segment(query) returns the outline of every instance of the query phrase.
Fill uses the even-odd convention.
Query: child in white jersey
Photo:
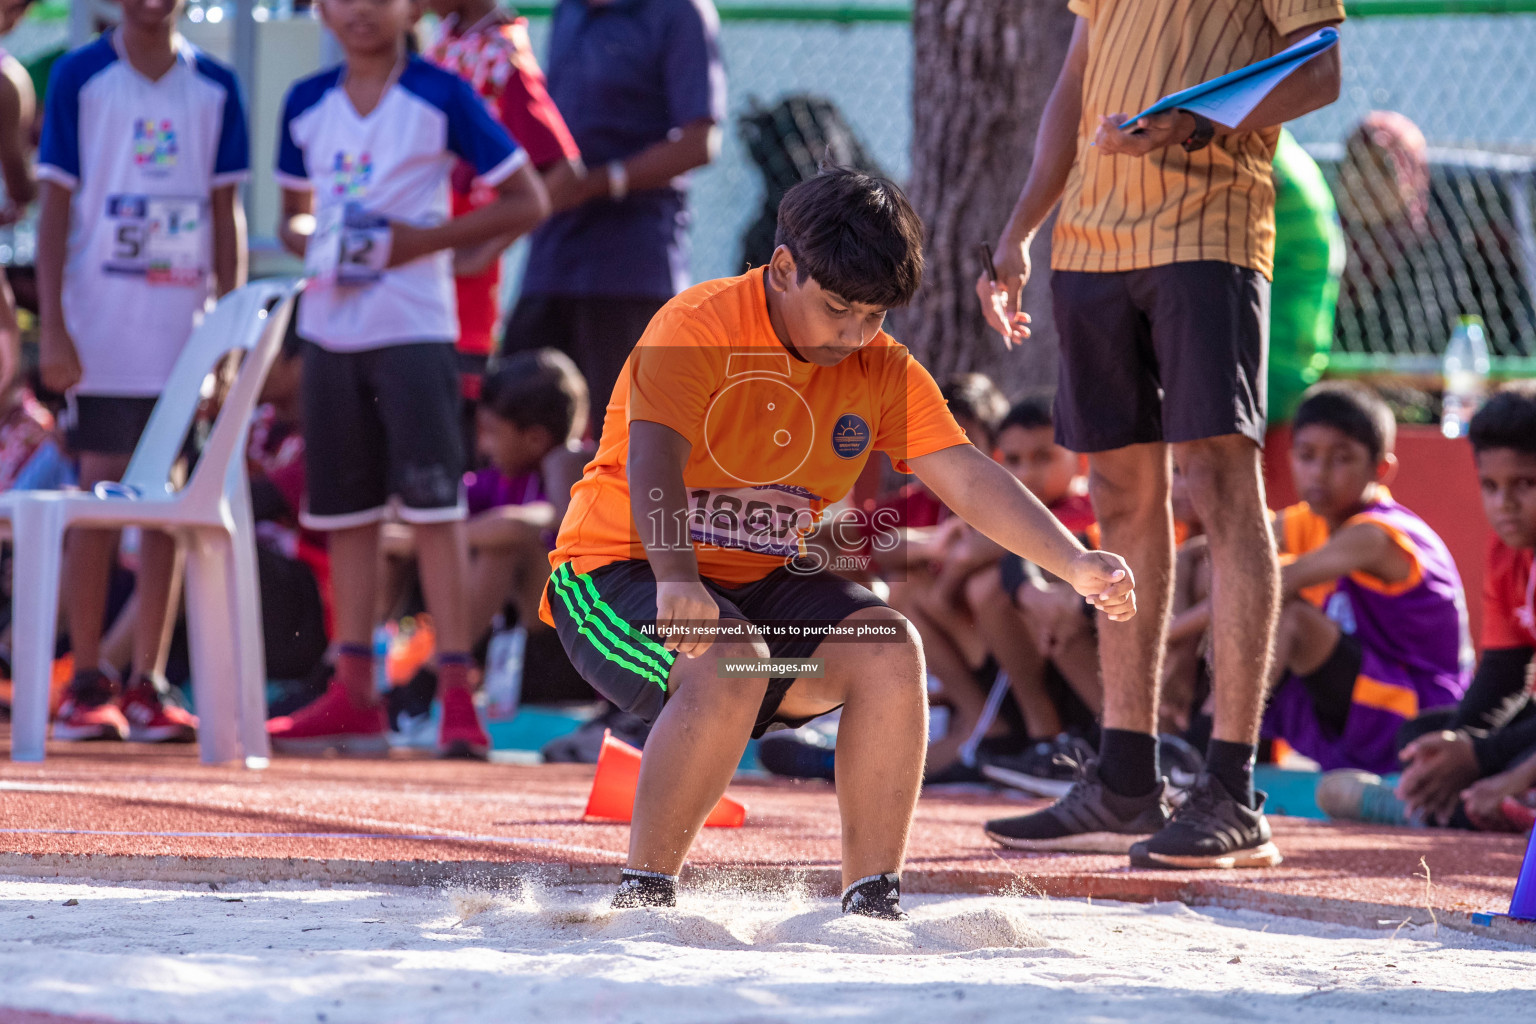
[[[120,478],[174,363],[211,298],[240,286],[244,278],[244,226],[236,188],[248,173],[249,135],[234,73],[189,45],[174,29],[184,0],[121,0],[122,24],[57,61],[48,88],[38,170],[42,185],[37,268],[40,308],[40,369],[45,386],[70,393],[69,434],[84,488]],[[196,719],[165,701],[168,689],[161,674],[172,595],[174,543],[168,535],[146,530],[143,541],[132,675],[126,689],[98,666],[108,579],[117,537],[108,531],[74,531],[67,547],[65,600],[76,673],[54,725],[54,739],[191,740]]]
[[[464,590],[467,558],[463,534],[465,453],[461,436],[452,250],[526,232],[549,212],[548,195],[527,160],[465,80],[406,53],[405,34],[420,12],[418,0],[322,0],[321,14],[346,54],[345,64],[295,83],[287,96],[279,141],[277,176],[283,191],[282,239],[291,250],[304,253],[316,279],[300,306],[298,332],[306,340],[303,390],[308,505],[301,518],[307,527],[329,531],[336,641],[335,678],[324,695],[297,713],[268,723],[276,750],[375,753],[385,748],[385,715],[374,690],[371,640],[380,522],[391,509],[414,527],[423,588],[438,640],[437,666],[443,710],[439,736],[440,754],[483,757],[489,744],[470,698],[470,636]],[[497,196],[492,203],[450,220],[450,175],[461,158]]]

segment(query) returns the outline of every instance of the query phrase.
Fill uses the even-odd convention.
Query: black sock
[[[640,907],[676,907],[678,876],[627,868],[621,870],[621,882],[610,905],[616,909]]]
[[[1158,748],[1155,736],[1121,729],[1105,728],[1102,732],[1100,748],[1099,777],[1109,789],[1122,796],[1133,797],[1146,795],[1154,790],[1159,782]]]
[[[1253,772],[1256,749],[1255,745],[1235,743],[1212,738],[1207,753],[1207,772],[1216,778],[1233,798],[1248,808],[1255,808],[1256,802],[1253,780]]]

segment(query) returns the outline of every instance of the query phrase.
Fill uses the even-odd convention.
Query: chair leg
[[[47,501],[28,501],[17,504],[13,520],[13,654],[12,761],[44,761],[48,724],[50,687],[56,636],[63,540],[63,511],[60,505]]]
[[[239,684],[239,656],[236,628],[238,610],[229,599],[233,566],[230,536],[222,530],[199,529],[190,532],[187,544],[186,590],[193,690],[199,720],[198,738],[202,763],[219,764],[241,759]]]
[[[270,757],[270,745],[267,731],[266,672],[259,577],[253,527],[247,520],[242,529],[238,516],[231,543],[232,569],[228,576],[230,591],[229,605],[234,611],[234,628],[237,641],[239,672],[239,711],[240,735],[246,766],[252,768],[265,767]]]

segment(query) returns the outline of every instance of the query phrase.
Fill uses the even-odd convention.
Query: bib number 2
[[[370,284],[378,281],[389,262],[392,234],[388,220],[368,212],[355,203],[323,207],[316,215],[316,226],[306,248],[306,276],[319,285],[354,286]]]

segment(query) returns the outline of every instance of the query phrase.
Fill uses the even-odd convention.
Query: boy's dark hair
[[[800,282],[811,276],[824,288],[849,301],[888,309],[906,305],[920,287],[924,267],[923,225],[903,193],[893,182],[862,172],[837,168],[801,183],[786,191],[779,207],[775,246],[786,246],[796,262]]]
[[[574,363],[568,356],[551,347],[519,352],[502,361],[496,370],[484,379],[480,405],[497,416],[525,429],[535,426],[544,426],[559,444],[571,440],[585,425],[588,413],[589,394],[586,382]]]
[[[1383,399],[1370,388],[1354,382],[1330,381],[1315,385],[1307,390],[1293,420],[1293,434],[1310,425],[1328,425],[1367,447],[1373,462],[1392,452],[1395,445],[1396,422],[1392,411]]]
[[[1008,408],[1006,399],[993,381],[982,372],[956,373],[949,378],[941,388],[941,395],[946,400],[952,415],[973,420],[981,424],[994,436]]]
[[[1035,429],[1053,426],[1053,400],[1049,395],[1039,394],[1024,397],[1013,405],[999,424],[997,430],[998,435],[1010,427],[1017,427],[1025,429]]]
[[[1475,453],[1494,448],[1506,448],[1530,455],[1536,455],[1536,380],[1523,380],[1507,384],[1498,390],[1473,417],[1469,426],[1469,439]]]

